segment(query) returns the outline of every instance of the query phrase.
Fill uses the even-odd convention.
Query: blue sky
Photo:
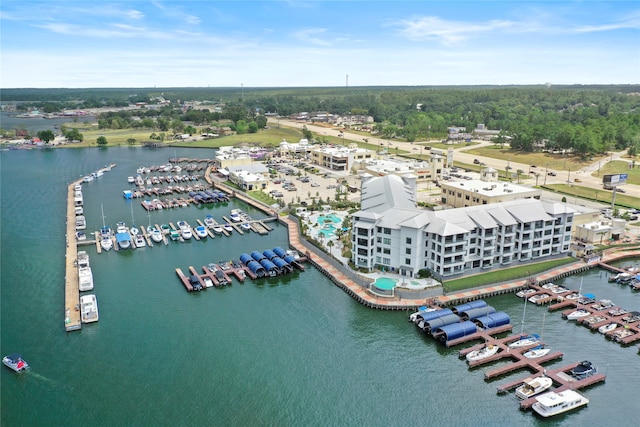
[[[559,84],[640,84],[640,3],[636,1],[298,1],[60,1],[2,0],[0,7],[0,87],[211,87],[344,86],[347,74],[349,86],[388,85]]]

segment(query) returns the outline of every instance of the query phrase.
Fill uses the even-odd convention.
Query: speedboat
[[[134,241],[137,248],[139,248],[147,246],[146,240],[142,234],[136,234],[134,237]]]
[[[241,225],[241,229],[245,231],[250,231],[251,229],[250,225],[247,223],[242,223]]]
[[[127,228],[124,222],[118,222],[116,230],[116,238],[118,245],[121,249],[126,249],[130,248],[131,244],[131,237]]]
[[[171,230],[170,232],[170,236],[171,240],[175,241],[179,240],[180,236],[180,231],[176,230]]]
[[[214,286],[212,281],[209,277],[205,277],[203,280],[206,288],[209,288]]]
[[[583,297],[580,293],[574,292],[564,297],[564,299],[571,300],[575,300],[579,299]]]
[[[162,242],[163,238],[162,232],[155,227],[152,227],[148,229],[151,238],[154,242],[158,243]]]
[[[76,234],[76,240],[79,241],[85,241],[87,238],[86,233],[82,231],[76,231],[75,236]]]
[[[207,236],[207,231],[205,226],[197,226],[195,229],[196,235],[201,238],[206,238]]]
[[[546,348],[543,346],[537,346],[522,354],[526,357],[530,359],[537,358],[544,356],[549,353],[551,349],[550,348]]]
[[[28,363],[24,360],[20,354],[13,354],[5,356],[2,360],[3,364],[16,372],[20,372],[24,371],[29,368]]]
[[[75,217],[75,229],[77,230],[81,230],[86,229],[86,220],[84,216],[83,215],[79,215]]]
[[[472,351],[466,355],[466,360],[470,362],[484,359],[489,357],[495,354],[499,351],[499,347],[497,345],[489,344],[482,348],[477,350]]]
[[[106,251],[110,251],[113,247],[113,242],[111,238],[109,237],[103,237],[100,242],[101,248]]]
[[[204,220],[204,223],[206,227],[213,227],[216,223],[212,215],[207,215]]]
[[[532,335],[525,335],[521,336],[518,340],[513,342],[508,345],[509,348],[514,348],[525,347],[530,345],[537,344],[540,340],[540,339],[539,335],[535,334],[530,334]]]
[[[598,330],[599,333],[605,334],[612,331],[618,327],[618,324],[614,322],[607,324],[599,327]]]
[[[230,214],[230,219],[235,222],[239,222],[242,221],[241,214],[242,211],[238,209],[233,209]]]
[[[532,405],[532,409],[541,416],[546,418],[578,408],[589,403],[588,399],[579,393],[573,390],[566,390],[561,392],[549,392],[535,398],[537,401]]]
[[[597,367],[587,360],[581,362],[575,367],[570,370],[569,374],[577,379],[582,379],[594,375],[597,371]]]
[[[223,230],[228,233],[232,233],[233,232],[233,228],[232,226],[228,224],[224,224],[223,226]]]
[[[92,290],[94,286],[93,280],[92,271],[89,264],[89,257],[86,251],[79,251],[77,255],[78,276],[79,280],[79,291],[85,291]]]
[[[548,294],[536,294],[538,295],[534,295],[528,299],[529,302],[537,304],[538,302],[546,299],[550,297],[549,296]]]
[[[128,184],[129,183],[133,183],[135,182],[135,178],[133,176],[129,176],[127,179]]]
[[[180,229],[181,234],[184,240],[185,239],[191,239],[192,235],[191,227],[189,225],[186,221],[178,221],[177,225]]]
[[[94,180],[94,176],[90,175],[88,175],[83,178],[83,182],[88,183],[93,181]]]
[[[543,376],[538,377],[524,380],[523,384],[518,387],[515,392],[516,396],[521,399],[526,399],[533,396],[538,394],[548,389],[552,386],[553,382],[549,377]]]
[[[222,226],[217,224],[213,226],[212,229],[216,234],[222,234],[223,230]]]
[[[576,320],[580,318],[585,317],[591,314],[592,313],[585,309],[578,309],[568,314],[567,317],[568,320]]]
[[[82,323],[86,323],[95,322],[99,320],[97,301],[95,295],[91,294],[89,295],[84,295],[80,297],[81,313],[81,317]]]
[[[537,290],[530,288],[529,289],[525,289],[516,293],[516,296],[522,298],[526,297],[536,292],[537,292]]]

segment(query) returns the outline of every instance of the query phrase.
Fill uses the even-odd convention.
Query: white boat
[[[126,249],[130,248],[131,244],[131,237],[127,228],[124,222],[118,222],[116,230],[116,238],[118,245],[121,249]]]
[[[214,286],[213,282],[212,281],[209,277],[205,277],[203,280],[206,288],[209,288]]]
[[[212,229],[216,234],[222,234],[223,230],[222,226],[218,224],[217,224],[213,226]]]
[[[106,251],[111,250],[113,246],[113,242],[111,238],[112,236],[112,231],[105,223],[105,218],[103,208],[101,204],[101,211],[102,215],[103,225],[100,231],[100,235],[101,239],[100,244],[102,249]]]
[[[574,390],[567,390],[560,392],[549,392],[535,398],[537,401],[532,405],[532,409],[537,413],[543,417],[549,417],[563,413],[583,406],[589,403],[588,399]]]
[[[76,231],[75,236],[76,234],[76,240],[79,241],[85,241],[87,238],[86,233],[82,231]]]
[[[499,351],[499,346],[490,344],[482,348],[477,350],[472,351],[466,355],[466,360],[470,362],[484,359],[489,357],[495,354]]]
[[[588,316],[592,313],[585,309],[578,309],[568,314],[567,317],[568,320],[576,320],[580,318]]]
[[[75,229],[77,230],[81,230],[86,229],[86,220],[84,216],[83,215],[79,215],[75,217]]]
[[[79,282],[79,291],[88,291],[93,289],[94,285],[91,267],[90,268],[89,261],[89,257],[86,251],[79,251],[77,257],[78,274]]]
[[[242,211],[239,209],[233,209],[230,214],[230,219],[234,222],[238,222],[242,221],[242,219],[241,215]]]
[[[113,247],[113,242],[111,238],[109,237],[103,237],[100,242],[101,248],[106,251],[110,251]]]
[[[133,176],[129,176],[127,179],[128,184],[129,183],[133,183],[135,182],[135,178]]]
[[[539,335],[535,334],[530,334],[532,335],[525,335],[521,336],[518,340],[513,342],[508,345],[509,348],[518,348],[536,344],[540,341],[540,339]]]
[[[78,215],[83,215],[83,207],[81,206],[77,206],[77,208],[76,206],[74,210],[75,212],[76,217]]]
[[[250,231],[251,229],[250,225],[247,223],[242,223],[241,225],[241,229],[246,231]]]
[[[599,327],[598,330],[599,333],[605,334],[614,330],[618,327],[618,324],[614,322],[607,324]]]
[[[95,322],[99,320],[97,301],[95,295],[92,294],[88,295],[84,295],[80,297],[81,317],[82,323],[86,323]]]
[[[527,296],[537,292],[537,290],[536,289],[528,288],[530,289],[525,289],[516,293],[516,296],[522,298],[527,297]]]
[[[151,238],[154,242],[159,243],[163,241],[163,237],[162,232],[155,227],[152,227],[148,229]]]
[[[207,215],[204,220],[204,223],[206,227],[213,227],[216,223],[212,215]]]
[[[530,359],[538,358],[544,356],[549,353],[551,349],[550,348],[546,348],[542,346],[538,346],[529,350],[523,354],[526,357]]]
[[[228,233],[232,233],[233,231],[233,227],[230,225],[225,223],[223,226],[223,230]]]
[[[435,311],[437,310],[434,308],[429,307],[425,306],[421,306],[417,312],[412,313],[409,317],[409,321],[416,323],[418,320],[419,316],[425,313]]]
[[[145,247],[147,246],[146,240],[142,234],[136,234],[134,237],[135,246],[138,248]]]
[[[198,237],[202,238],[206,238],[207,236],[207,231],[205,226],[198,226],[195,228],[195,232]]]
[[[184,221],[178,221],[177,225],[180,229],[181,234],[184,240],[185,239],[191,239],[192,235],[191,226],[190,228],[189,224]]]
[[[82,185],[80,184],[76,184],[74,187],[74,191],[78,192],[79,190],[81,193],[82,189]]]
[[[518,398],[522,399],[526,399],[533,396],[538,394],[548,389],[552,386],[553,382],[549,377],[543,376],[537,377],[524,380],[523,384],[516,388],[515,394]]]
[[[24,360],[20,354],[11,354],[3,357],[2,361],[4,365],[16,372],[20,372],[24,371],[29,368],[28,363]]]
[[[540,301],[549,298],[549,295],[547,294],[538,294],[537,295],[533,295],[533,296],[528,298],[528,301],[532,303],[536,303],[537,305],[538,301]]]
[[[94,179],[95,178],[91,175],[88,175],[83,178],[83,182],[88,183],[93,181]]]

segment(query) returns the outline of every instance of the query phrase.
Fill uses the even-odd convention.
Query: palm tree
[[[335,244],[333,240],[329,240],[327,244],[327,247],[329,248],[329,252],[331,255],[331,249]]]

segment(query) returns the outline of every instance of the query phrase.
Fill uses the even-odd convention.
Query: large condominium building
[[[388,175],[381,177],[363,177],[362,184],[361,210],[353,214],[352,241],[352,260],[356,267],[367,269],[382,268],[395,271],[404,276],[413,277],[422,269],[429,269],[436,278],[443,279],[494,268],[511,266],[544,258],[564,256],[569,252],[574,210],[561,203],[527,199],[438,211],[428,211],[416,207],[416,178]]]
[[[333,171],[348,171],[353,167],[355,162],[360,162],[381,157],[376,152],[371,150],[360,148],[356,146],[347,147],[333,146],[313,146],[310,151],[310,158],[312,163],[323,167]]]

